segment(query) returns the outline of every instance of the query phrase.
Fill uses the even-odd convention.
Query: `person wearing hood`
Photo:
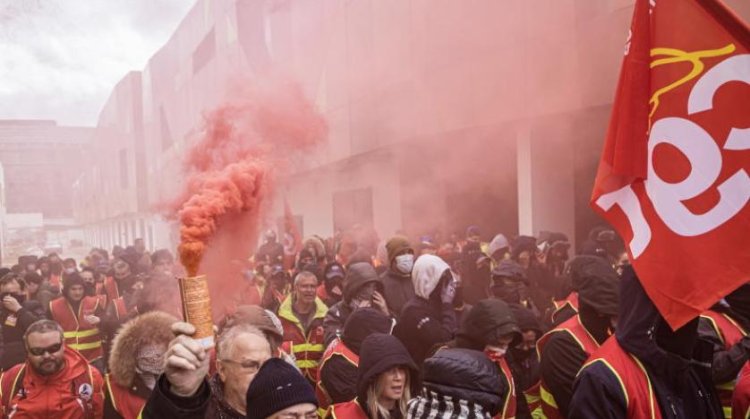
[[[417,261],[412,272],[412,278],[415,295],[404,307],[398,324],[395,329],[395,335],[402,341],[417,364],[421,364],[429,352],[436,344],[448,342],[453,339],[457,328],[456,318],[453,306],[456,290],[456,283],[449,265],[438,257],[431,255],[423,255]]]
[[[380,276],[384,286],[385,292],[384,296],[390,310],[398,317],[401,313],[404,306],[414,295],[414,290],[411,279],[412,270],[414,265],[415,253],[407,238],[403,236],[395,236],[387,242],[386,247],[388,258],[388,270]]]
[[[732,418],[732,395],[738,374],[750,357],[750,339],[747,335],[750,325],[750,284],[745,283],[700,316],[698,332],[700,337],[712,343],[714,347],[712,369],[714,383],[725,413],[726,418]]]
[[[32,324],[45,317],[45,309],[36,301],[27,301],[26,285],[20,274],[7,273],[0,278],[0,296],[2,303],[0,310],[0,321],[2,325],[2,333],[0,337],[0,367],[5,370],[24,361],[26,354],[23,338],[24,334]]]
[[[502,234],[497,234],[488,245],[487,255],[492,259],[492,267],[496,266],[503,260],[510,258],[510,245],[508,239]]]
[[[327,347],[335,338],[340,338],[348,317],[357,309],[365,307],[373,307],[390,317],[390,312],[384,297],[384,287],[373,266],[368,263],[361,262],[350,265],[344,280],[343,300],[330,307],[323,322],[324,332],[324,342]]]
[[[538,317],[540,316],[538,308],[532,300],[527,296],[528,292],[526,273],[520,264],[512,260],[503,260],[492,270],[490,290],[490,294],[496,298],[502,300],[511,305],[521,306],[528,309]]]
[[[177,318],[162,312],[151,312],[140,316],[124,324],[114,339],[108,361],[109,373],[105,376],[106,392],[104,419],[137,419],[140,413],[163,370],[164,356],[169,343],[174,337],[171,331],[171,325],[177,322]]]
[[[275,313],[278,312],[279,308],[284,300],[288,297],[290,290],[290,277],[281,264],[276,264],[268,267],[267,282],[263,295],[261,303],[262,307]]]
[[[66,344],[63,329],[56,322],[49,320],[40,320],[29,326],[24,336],[24,341],[27,357],[25,362],[4,371],[0,379],[0,393],[2,401],[0,408],[0,415],[4,418],[55,418],[76,419],[101,418],[103,414],[104,397],[102,376],[99,371],[91,366],[80,352],[74,350]]]
[[[553,306],[548,312],[545,318],[549,320],[552,326],[555,327],[579,313],[579,303],[578,290],[582,282],[586,281],[586,278],[592,266],[602,266],[602,264],[595,262],[598,256],[592,255],[579,255],[570,260],[566,266],[564,276],[565,276],[564,285],[557,296],[560,297],[553,302]]]
[[[284,260],[284,250],[283,245],[278,242],[276,232],[270,229],[265,232],[263,237],[264,243],[259,248],[255,255],[255,262],[268,265],[279,264],[283,264]]]
[[[416,384],[419,370],[402,343],[392,335],[377,333],[367,337],[362,344],[362,348],[356,388],[357,395],[355,399],[345,403],[336,404],[332,406],[327,417],[331,419],[403,419],[407,417],[407,406],[412,394],[417,388]]]
[[[541,379],[538,386],[528,392],[532,399],[538,395],[541,399],[541,411],[548,417],[568,417],[570,400],[576,376],[590,355],[611,336],[617,322],[619,306],[620,288],[618,276],[612,267],[603,259],[596,257],[588,257],[585,264],[581,261],[579,291],[580,312],[543,336],[536,345],[540,355],[540,369]]]
[[[536,346],[538,340],[543,334],[543,330],[537,317],[528,309],[518,306],[510,306],[522,335],[522,341],[510,347],[508,359],[518,391],[519,397],[523,393],[529,412],[539,409],[541,401],[538,399],[525,393],[540,381],[540,361]],[[522,406],[521,402],[518,406]]]
[[[698,317],[678,329],[673,331],[646,293],[632,268],[628,267],[624,270],[621,280],[621,294],[620,312],[615,336],[595,351],[580,372],[576,381],[568,412],[569,417],[585,419],[656,418],[717,419],[723,417],[721,406],[714,390],[711,375],[712,345],[698,337]]]
[[[356,397],[356,388],[359,363],[363,341],[369,336],[375,333],[390,334],[393,324],[392,319],[385,315],[380,311],[373,308],[362,308],[353,312],[347,320],[342,337],[333,341],[325,350],[320,366],[319,381],[316,388],[321,409],[325,409],[331,404],[347,402]]]
[[[507,356],[509,349],[519,344],[523,338],[510,306],[501,300],[493,299],[486,299],[478,302],[472,308],[466,316],[457,335],[455,342],[448,345],[456,347],[481,351],[497,366],[497,373],[500,377],[502,386],[499,393],[503,399],[503,406],[499,418],[527,417],[529,415],[517,414],[517,412],[528,412],[523,396],[518,391]]]
[[[323,279],[317,290],[318,297],[329,307],[331,307],[340,302],[343,297],[343,286],[345,275],[345,271],[342,265],[336,262],[328,264],[324,269],[323,274]]]
[[[51,318],[61,325],[64,331],[66,345],[80,352],[84,357],[101,371],[104,367],[102,341],[103,336],[100,331],[100,326],[104,314],[104,310],[98,298],[85,295],[85,283],[78,273],[66,275],[63,284],[63,295],[51,301],[49,311]]]
[[[505,402],[501,392],[503,385],[501,376],[497,372],[497,366],[483,352],[460,348],[445,348],[424,361],[421,393],[409,402],[407,417],[411,419],[455,419],[474,418],[489,419],[497,416],[502,411]]]

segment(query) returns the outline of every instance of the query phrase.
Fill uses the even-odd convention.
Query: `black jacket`
[[[343,300],[330,307],[323,321],[324,335],[324,345],[329,345],[335,338],[340,337],[343,333],[344,325],[352,311],[351,302],[365,285],[372,283],[376,283],[376,289],[382,294],[384,292],[382,283],[371,264],[366,263],[355,263],[350,266],[347,272],[343,294]]]
[[[22,308],[14,315],[16,321],[7,321],[12,314],[5,309],[0,310],[0,321],[2,325],[2,355],[0,358],[0,366],[4,371],[17,364],[25,362],[26,358],[26,352],[23,340],[23,335],[31,324],[41,319],[45,318],[45,310],[39,302],[32,300],[21,303]]]
[[[400,317],[404,307],[407,303],[415,294],[411,277],[410,275],[404,275],[390,268],[380,276],[384,289],[384,296],[391,312]]]
[[[744,337],[734,345],[727,350],[723,338],[720,334],[714,327],[713,322],[701,316],[699,323],[698,332],[700,337],[712,343],[714,350],[712,368],[712,377],[715,384],[723,384],[735,380],[743,366],[750,358],[750,337]],[[748,330],[748,321],[741,315],[733,310],[729,307],[718,304],[711,308],[711,310],[720,314],[726,315],[739,325],[745,330]]]
[[[399,322],[396,326],[394,333],[404,344],[417,364],[421,364],[435,345],[453,340],[457,329],[456,324],[455,313],[451,304],[443,304],[438,300],[427,300],[416,296],[404,306]]]
[[[196,394],[190,397],[181,397],[173,394],[169,389],[170,385],[165,376],[161,375],[143,410],[142,418],[147,419],[175,418],[186,419],[244,419],[245,415],[238,413],[223,401],[223,395],[222,386],[216,374],[211,380],[205,380]]]
[[[483,353],[475,350],[456,348],[449,348],[440,350],[424,362],[423,373],[422,394],[409,402],[409,417],[417,419],[436,417],[442,418],[448,406],[452,405],[453,412],[461,411],[460,404],[464,405],[469,411],[467,417],[488,418],[495,415],[502,409],[504,401],[502,380],[497,372],[497,366]]]
[[[724,417],[711,381],[710,369],[712,352],[710,343],[700,340],[697,334],[697,318],[673,333],[646,294],[632,268],[625,268],[622,278],[620,313],[615,338],[623,350],[636,356],[643,364],[648,375],[663,418],[689,418],[716,419]],[[570,418],[627,418],[627,406],[618,380],[604,364],[597,361],[581,371],[575,384],[569,411]]]
[[[358,374],[358,367],[341,356],[334,355],[320,368],[320,381],[334,404],[347,402],[352,400],[357,396],[356,389]],[[391,328],[391,319],[375,309],[369,308],[362,308],[354,312],[349,318],[344,328],[342,340],[346,347],[359,356],[363,341],[373,333],[389,333]]]

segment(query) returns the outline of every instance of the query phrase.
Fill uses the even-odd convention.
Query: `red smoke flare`
[[[222,242],[232,243],[230,252],[236,254],[222,254],[223,263],[227,263],[232,257],[247,258],[255,242],[259,222],[265,205],[270,204],[275,176],[286,170],[295,153],[309,150],[323,141],[327,132],[326,124],[297,86],[286,83],[273,83],[262,87],[244,88],[231,100],[205,116],[205,128],[200,138],[188,153],[186,163],[187,186],[185,192],[178,203],[176,214],[181,224],[179,254],[188,275],[195,276],[201,268],[201,264],[211,242],[226,228],[230,238],[222,238]]]

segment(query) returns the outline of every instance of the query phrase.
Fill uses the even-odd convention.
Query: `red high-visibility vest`
[[[103,356],[101,335],[98,327],[92,325],[85,320],[85,315],[94,315],[99,307],[99,298],[87,296],[80,302],[78,313],[75,313],[65,297],[58,297],[50,302],[50,312],[54,320],[58,322],[63,329],[66,345],[80,352],[87,360],[92,361]]]
[[[292,309],[292,298],[290,294],[280,306],[278,313],[284,332],[282,348],[285,352],[295,357],[297,366],[313,385],[318,382],[318,365],[324,351],[324,338],[323,321],[328,309],[320,299],[315,300],[316,307],[307,335]]]
[[[638,419],[662,419],[661,412],[648,375],[642,363],[634,356],[623,350],[616,338],[610,338],[597,350],[583,367],[581,372],[594,363],[601,363],[615,375],[622,388],[623,397],[627,402],[627,418]]]
[[[750,417],[750,362],[747,362],[740,372],[732,398],[732,419],[745,419]]]
[[[709,322],[713,327],[716,333],[724,344],[725,350],[728,350],[742,339],[746,334],[745,330],[730,317],[725,314],[709,310],[700,316]],[[716,387],[723,410],[725,418],[732,418],[732,397],[736,384],[736,379],[729,382],[716,385]]]
[[[116,281],[113,277],[107,277],[104,281],[104,287],[106,295],[107,295],[108,301],[112,301],[120,297],[119,287]]]
[[[319,366],[319,372],[322,370],[327,361],[331,359],[335,355],[341,356],[355,367],[358,367],[359,361],[359,356],[352,351],[339,339],[334,339],[324,353]],[[328,408],[332,401],[321,379],[319,379],[316,386],[316,394],[319,402],[319,406],[322,410]]]
[[[556,318],[560,311],[561,311],[566,307],[571,307],[578,314],[579,304],[578,296],[577,292],[571,292],[565,299],[553,301],[554,310],[551,315],[551,319],[554,324],[557,321]]]
[[[356,400],[354,400],[349,402],[332,405],[329,412],[329,417],[333,419],[368,419],[368,416]]]
[[[513,419],[516,417],[517,403],[515,385],[511,370],[504,357],[497,361],[496,363],[503,373],[503,376],[509,389],[505,397],[503,408],[499,414],[495,416],[495,419]]]
[[[111,378],[109,373],[105,377],[105,381],[107,389],[107,393],[113,407],[124,419],[137,419],[141,413],[146,402],[146,400],[136,395],[127,388],[123,387],[113,380]]]
[[[577,343],[587,357],[599,348],[599,344],[596,341],[586,329],[580,321],[579,315],[576,315],[541,337],[537,343],[537,349],[540,361],[542,356],[544,347],[553,333],[568,333]],[[531,387],[526,393],[526,397],[534,400],[538,400],[537,416],[543,413],[548,419],[562,418],[555,400],[544,380],[540,380],[539,385]]]

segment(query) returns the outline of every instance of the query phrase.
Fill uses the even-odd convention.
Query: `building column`
[[[572,244],[575,240],[574,149],[572,145],[557,139],[564,138],[554,127],[538,128],[525,123],[517,131],[517,164],[519,215],[519,234],[524,235],[537,236],[542,231],[562,232],[567,235]],[[556,132],[559,137],[555,137]]]

